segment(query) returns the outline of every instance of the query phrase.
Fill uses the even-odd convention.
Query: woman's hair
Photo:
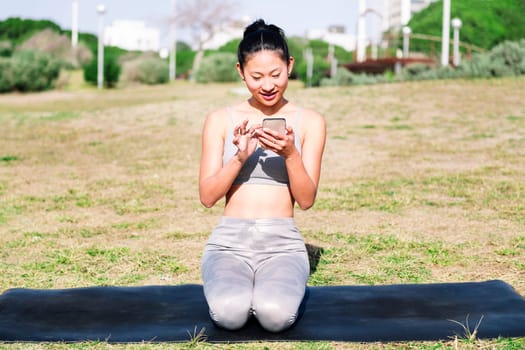
[[[263,19],[259,19],[254,22],[245,28],[243,38],[239,44],[237,54],[240,67],[243,71],[244,66],[250,55],[263,50],[275,51],[279,54],[284,62],[289,63],[290,57],[288,46],[284,31],[275,25],[271,24],[266,24]]]

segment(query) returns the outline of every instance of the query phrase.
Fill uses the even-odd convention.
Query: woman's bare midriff
[[[254,219],[259,218],[293,217],[293,210],[294,204],[288,186],[269,185],[249,184],[244,185],[233,185],[228,194],[224,211],[224,215],[233,217]]]

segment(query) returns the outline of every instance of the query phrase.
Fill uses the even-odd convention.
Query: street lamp
[[[313,70],[314,60],[312,49],[310,47],[306,49],[304,54],[307,65],[307,87],[311,87],[312,85]]]
[[[443,0],[443,12],[442,35],[442,43],[441,66],[448,66],[449,60],[449,54],[450,32],[450,12],[451,0]]]
[[[103,87],[104,75],[103,77],[104,63],[104,14],[106,13],[106,9],[105,5],[101,4],[97,6],[97,12],[99,16],[98,41],[98,56],[97,79],[97,83],[98,89],[102,89]]]
[[[357,62],[362,62],[366,60],[366,24],[365,20],[366,10],[366,0],[359,0],[358,9],[358,14],[357,47],[356,53],[357,55]]]
[[[411,32],[412,32],[410,27],[406,26],[404,26],[402,30],[403,34],[403,58],[408,58],[409,54],[409,40]]]
[[[169,61],[169,80],[172,81],[176,79],[176,40],[177,42],[176,35],[176,0],[172,0],[172,11],[173,11],[170,25],[171,35],[171,47]]]
[[[459,29],[460,29],[462,25],[462,21],[458,18],[454,18],[451,22],[452,26],[454,30],[453,37],[453,62],[454,66],[458,66],[460,63],[461,57],[460,59],[459,44]]]
[[[73,49],[76,49],[78,42],[78,0],[72,0],[72,31],[71,36],[72,34],[71,40]]]

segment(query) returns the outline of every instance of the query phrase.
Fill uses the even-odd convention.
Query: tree
[[[516,41],[525,37],[525,20],[523,14],[525,10],[525,1],[507,0],[490,1],[468,0],[452,0],[451,5],[451,18],[458,17],[463,23],[460,33],[460,41],[489,50],[495,46],[507,40]],[[408,25],[413,33],[440,36],[442,28],[443,1],[438,1],[413,16]],[[423,43],[415,40],[411,45],[411,49],[422,51],[432,51]]]
[[[233,15],[237,6],[234,0],[185,0],[179,7],[176,14],[173,18],[177,26],[189,29],[192,34],[194,42],[197,44],[197,53],[193,61],[192,72],[192,81],[195,72],[197,71],[204,55],[204,47],[215,35],[234,22]]]

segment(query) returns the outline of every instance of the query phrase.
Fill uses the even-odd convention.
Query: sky
[[[358,0],[235,0],[239,7],[237,19],[247,16],[253,19],[262,18],[283,28],[288,36],[296,35],[301,36],[311,29],[325,29],[331,25],[344,25],[348,33],[355,34],[357,23],[357,16]],[[105,18],[106,26],[116,19],[141,20],[145,21],[147,25],[161,29],[161,35],[167,35],[167,27],[166,23],[172,7],[172,0],[78,0],[79,12],[79,30],[83,32],[96,33],[98,24],[97,4],[105,4],[107,11]],[[71,29],[71,0],[2,0],[0,6],[0,20],[12,17],[16,17],[36,19],[48,19],[58,23],[63,29]],[[379,10],[383,0],[368,0],[367,6]],[[190,34],[178,30],[179,40],[189,40]],[[179,3],[192,0],[177,0]]]

